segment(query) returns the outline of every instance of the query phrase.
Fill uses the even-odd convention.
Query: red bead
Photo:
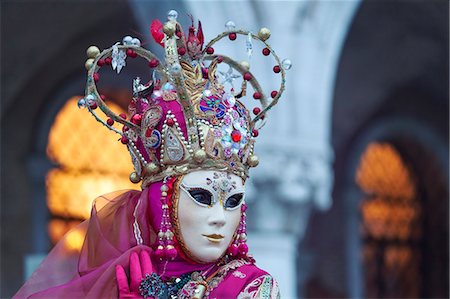
[[[256,99],[260,99],[261,98],[261,94],[259,92],[255,92],[253,95],[253,98]]]
[[[263,120],[265,118],[265,114],[263,114],[259,117]]]
[[[276,91],[272,91],[271,93],[271,97],[274,98],[277,96],[278,92]]]
[[[134,50],[130,49],[127,49],[126,51],[126,55],[132,58],[133,58],[137,57],[134,55],[136,54]]]
[[[247,210],[247,206],[248,205],[244,204],[242,205],[241,206],[241,212],[245,212]]]
[[[90,106],[91,109],[93,110],[97,108],[97,105],[94,101]]]
[[[238,141],[239,143],[242,137],[241,132],[237,130],[233,130],[235,131],[232,131],[231,136],[232,140],[237,143]]]
[[[277,65],[273,67],[273,71],[276,73],[278,73],[282,70],[281,69],[279,65]]]
[[[94,73],[93,76],[94,81],[97,82],[99,81],[100,77],[101,76],[97,73]]]
[[[208,79],[208,68],[202,68],[202,76],[204,79]]]
[[[130,129],[126,126],[123,126],[122,128],[122,132],[126,132]]]
[[[105,63],[105,59],[100,59],[97,61],[97,65],[100,67],[102,67]]]
[[[106,96],[102,94],[100,94],[100,97],[102,101],[106,101]]]
[[[150,137],[152,134],[153,130],[151,128],[147,128],[146,131],[145,135],[146,137]]]
[[[237,36],[236,33],[229,33],[229,39],[231,40],[235,40]]]
[[[140,114],[136,114],[132,116],[131,121],[133,123],[137,125],[140,125],[141,124],[142,116]]]
[[[111,57],[107,57],[106,59],[105,57],[105,64],[107,65],[111,65],[112,63],[112,58]]]
[[[206,53],[210,55],[212,55],[214,52],[214,48],[210,47],[209,47],[206,49]]]
[[[121,118],[126,120],[127,118],[126,114],[124,113],[122,113],[118,115],[121,117]]]
[[[183,37],[182,36],[182,34],[180,30],[177,30],[176,32],[176,36],[179,38]]]
[[[184,47],[180,47],[179,49],[178,47],[178,54],[181,55],[181,56],[186,54],[186,49]]]
[[[253,137],[257,137],[259,134],[258,130],[254,129],[252,131],[252,135]]]
[[[122,144],[127,144],[128,142],[128,138],[126,136],[122,136],[121,141]]]
[[[173,119],[172,118],[168,118],[170,119],[167,119],[166,123],[167,125],[172,127],[175,123]]]
[[[223,57],[222,56],[218,56],[217,58],[217,62],[219,63],[223,62]]]
[[[270,53],[270,52],[269,48],[263,48],[262,53],[264,56],[268,56]]]
[[[252,79],[252,75],[249,73],[245,73],[243,79],[244,77],[244,80],[248,81]]]
[[[158,66],[159,65],[159,61],[157,59],[153,59],[149,61],[149,66],[152,68],[154,68]]]
[[[115,121],[110,118],[107,119],[107,123],[109,126],[113,126],[114,122]]]
[[[260,113],[261,111],[262,110],[258,107],[256,107],[253,109],[253,113],[256,115]]]

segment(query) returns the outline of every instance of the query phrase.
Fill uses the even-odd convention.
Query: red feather
[[[162,30],[163,29],[163,25],[158,19],[154,19],[151,24],[150,26],[150,30],[151,34],[155,41],[161,45],[162,46],[164,46],[164,44],[162,41],[164,37],[164,34]]]
[[[197,37],[200,43],[201,47],[202,50],[204,42],[204,37],[202,28],[200,20],[198,21],[197,36]]]

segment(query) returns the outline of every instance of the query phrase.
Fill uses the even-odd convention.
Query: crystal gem
[[[84,98],[83,98],[79,100],[78,103],[78,108],[85,108],[86,106],[86,102]]]
[[[228,147],[224,149],[224,154],[226,158],[230,158],[232,156],[232,152],[230,148]]]
[[[178,63],[173,64],[170,68],[170,72],[173,74],[179,74],[181,71],[181,65]]]
[[[122,41],[123,44],[126,45],[131,45],[133,40],[134,39],[130,36],[125,36]]]
[[[167,17],[169,21],[176,21],[178,16],[178,12],[175,10],[170,10],[168,13]]]
[[[224,179],[220,180],[219,183],[220,189],[224,190],[222,191],[227,191],[229,187],[230,182],[228,181],[230,180]]]
[[[237,143],[238,141],[239,143],[242,137],[241,132],[239,130],[235,130],[231,133],[231,137],[233,141]]]
[[[112,57],[112,63],[111,63],[113,70],[116,70],[118,74],[119,74],[121,70],[126,64],[125,59],[126,59],[126,55],[125,51],[121,50],[119,50],[117,44],[113,46]]]
[[[229,107],[234,107],[235,103],[236,103],[236,100],[234,96],[232,95],[227,95],[226,100],[228,104]]]
[[[292,63],[290,59],[283,59],[281,64],[283,68],[283,69],[287,70],[291,69],[292,65]]]
[[[233,21],[229,20],[225,25],[225,26],[228,32],[229,31],[233,31],[236,27],[235,23]]]
[[[161,97],[162,96],[162,92],[159,90],[157,90],[153,92],[151,96],[152,99],[156,99]]]
[[[211,90],[207,89],[203,91],[203,95],[207,97],[211,96],[212,93]]]
[[[236,130],[240,130],[241,128],[241,124],[239,120],[240,119],[235,119],[237,120],[233,121],[233,126]]]
[[[253,37],[252,39],[252,34],[249,32],[247,36],[246,45],[247,54],[249,58],[249,60],[252,55],[253,51],[252,41]]]
[[[165,83],[162,89],[168,91],[170,91],[174,89],[172,84],[168,82],[166,83]]]

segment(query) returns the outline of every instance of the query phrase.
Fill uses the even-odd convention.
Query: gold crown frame
[[[192,49],[175,17],[170,17],[163,27],[164,36],[161,42],[165,49],[165,63],[159,60],[156,55],[140,46],[140,42],[128,42],[118,43],[101,52],[96,46],[90,46],[87,51],[88,59],[85,65],[88,71],[87,83],[84,98],[80,100],[79,106],[87,107],[90,113],[107,128],[122,136],[122,142],[126,143],[130,152],[135,170],[130,176],[130,180],[136,183],[143,180],[142,187],[168,176],[184,174],[197,169],[214,169],[230,171],[246,179],[248,175],[248,168],[257,166],[258,158],[253,153],[254,139],[257,135],[257,123],[262,122],[268,111],[277,104],[285,88],[285,69],[290,69],[290,61],[287,68],[267,42],[271,32],[266,28],[262,28],[257,35],[245,30],[236,30],[232,28],[220,34],[209,42],[204,48],[193,54],[185,49]],[[98,91],[96,83],[99,79],[99,69],[104,65],[111,65],[120,73],[120,54],[124,62],[127,56],[133,58],[140,57],[146,60],[150,68],[161,77],[161,84],[170,83],[174,88],[173,100],[177,101],[182,107],[188,138],[184,137],[175,115],[170,112],[152,119],[153,115],[160,113],[160,108],[151,105],[154,109],[148,109],[142,117],[142,121],[137,122],[133,116],[126,118],[111,111]],[[231,95],[238,99],[246,96],[248,82],[254,90],[253,98],[259,102],[262,108],[254,108],[255,117],[251,119],[250,114],[243,104],[236,99],[236,110],[240,111],[239,116],[246,121],[241,120],[243,138],[248,139],[236,155],[227,156],[220,152],[225,149],[211,138],[213,130],[217,130],[224,126],[223,120],[219,123],[213,123],[202,116],[197,104],[204,96],[207,84],[219,101],[228,94],[223,91],[223,87],[218,81],[216,71],[218,63],[224,63],[241,74],[243,78],[240,91]],[[240,63],[224,55],[213,55],[213,45],[227,36],[233,41],[237,35],[247,36],[247,40],[256,40],[264,43],[263,55],[273,55],[276,63],[272,70],[282,76],[279,91],[271,91],[271,100],[267,97],[246,63]],[[147,146],[145,155],[137,144],[146,138],[145,133],[149,125],[149,121],[153,123],[153,130],[157,123],[162,124],[159,144],[160,158],[156,159],[155,150]],[[133,87],[133,101],[143,100],[147,102],[148,93],[152,93],[154,81],[144,86],[136,79]],[[170,153],[166,151],[170,144],[166,139],[170,136],[172,144],[177,142],[183,157],[170,160]],[[105,123],[96,112],[97,106],[109,118]],[[114,122],[122,124],[127,129],[121,131],[113,127]],[[206,61],[210,61],[206,78],[202,72]],[[239,114],[231,110],[226,110],[230,113]],[[131,138],[138,136],[141,140]],[[216,154],[211,154],[215,150]]]

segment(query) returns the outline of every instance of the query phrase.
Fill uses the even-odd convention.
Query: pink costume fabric
[[[251,260],[235,259],[219,267],[215,263],[207,264],[198,264],[186,258],[179,246],[175,243],[179,255],[172,261],[162,262],[153,257],[152,254],[161,222],[162,206],[160,199],[162,182],[153,182],[142,191],[129,191],[115,192],[95,199],[90,218],[74,229],[86,236],[80,253],[68,248],[66,236],[59,242],[25,284],[13,298],[118,298],[118,293],[115,272],[116,265],[122,265],[125,269],[129,269],[129,259],[132,252],[148,251],[157,274],[164,280],[197,271],[218,270],[217,275],[211,279],[205,298],[274,298],[279,296],[277,285],[270,275],[256,267]],[[178,101],[165,101],[161,98],[155,98],[156,103],[162,108],[162,115],[166,115],[169,110],[175,115],[183,134],[187,139],[187,132],[183,111]],[[195,286],[188,282],[178,294],[178,298],[192,298]],[[135,106],[130,108],[139,113],[147,107]],[[138,140],[136,145],[145,154],[142,141]],[[155,128],[161,131],[163,122],[159,122]],[[158,149],[156,153],[158,159],[160,154]]]
[[[74,229],[86,234],[85,240],[80,253],[71,251],[66,246],[66,238],[60,241],[26,283],[13,298],[117,298],[118,294],[115,276],[115,265],[122,265],[125,269],[129,269],[129,258],[131,253],[145,250],[152,254],[152,246],[156,239],[156,232],[160,227],[161,213],[160,190],[161,182],[156,182],[141,192],[137,191],[116,192],[97,198],[92,209],[91,218]],[[237,298],[246,294],[250,299],[262,292],[269,294],[267,298],[277,296],[278,290],[274,281],[267,273],[257,267],[250,261],[236,259],[221,267],[215,278],[214,286],[207,294],[207,298]],[[168,262],[162,262],[152,258],[156,272],[164,278],[178,277],[185,273],[196,271],[203,271],[215,266],[212,264],[196,264],[179,255],[175,260]],[[188,284],[181,290],[179,298],[190,298],[194,289]]]

